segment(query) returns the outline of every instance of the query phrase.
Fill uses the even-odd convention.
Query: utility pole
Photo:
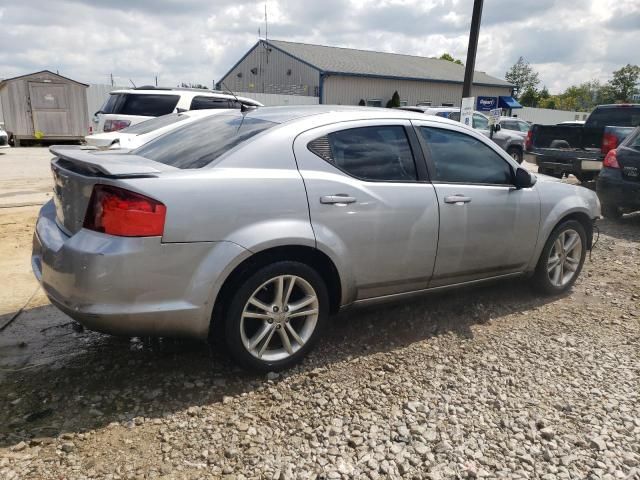
[[[470,97],[474,70],[481,19],[483,4],[483,0],[474,0],[474,3],[472,17],[469,40],[466,63],[462,97]]]

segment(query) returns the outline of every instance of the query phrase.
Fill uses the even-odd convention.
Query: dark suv
[[[617,148],[609,151],[604,160],[602,169],[597,182],[597,193],[601,202],[602,212],[605,217],[616,219],[620,218],[623,213],[640,210],[640,127],[637,127]]]

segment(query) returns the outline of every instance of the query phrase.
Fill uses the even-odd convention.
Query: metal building
[[[39,72],[2,80],[0,84],[0,95],[5,129],[13,134],[16,146],[23,140],[41,139],[46,140],[81,140],[88,132],[89,125],[86,93],[87,85],[46,70]]]
[[[357,105],[362,101],[371,106],[385,106],[395,91],[399,93],[402,105],[429,104],[435,106],[460,106],[465,67],[449,61],[424,57],[299,43],[276,40],[260,40],[224,75],[218,85],[220,89],[228,88],[234,91],[312,96],[319,97],[319,103],[330,104]],[[506,81],[476,70],[474,77],[472,96],[511,96],[513,86]]]

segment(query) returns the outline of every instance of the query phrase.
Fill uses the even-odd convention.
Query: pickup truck
[[[528,134],[525,144],[527,160],[538,165],[538,172],[560,178],[564,175],[573,174],[582,182],[593,180],[601,169],[603,160],[607,153],[618,146],[640,123],[640,104],[617,104],[613,105],[601,105],[595,108],[583,125],[533,125]]]

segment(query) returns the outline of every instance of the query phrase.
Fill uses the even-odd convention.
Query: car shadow
[[[136,417],[156,418],[194,406],[209,405],[240,394],[270,386],[266,376],[245,372],[236,367],[222,354],[202,343],[172,339],[119,338],[84,330],[50,305],[25,311],[20,318],[3,333],[4,343],[0,342],[0,431],[0,446],[8,446],[37,437],[54,437],[66,432],[81,432],[105,426],[115,421],[132,424]],[[546,303],[556,301],[559,297],[538,297],[523,279],[486,286],[428,295],[417,299],[379,307],[345,311],[332,318],[326,333],[315,350],[301,364],[282,374],[279,378],[301,374],[346,360],[391,351],[441,335],[452,334],[465,338],[473,338],[473,328],[513,313],[527,311]],[[50,317],[48,322],[37,323],[38,319]],[[26,351],[21,358],[15,352]]]

